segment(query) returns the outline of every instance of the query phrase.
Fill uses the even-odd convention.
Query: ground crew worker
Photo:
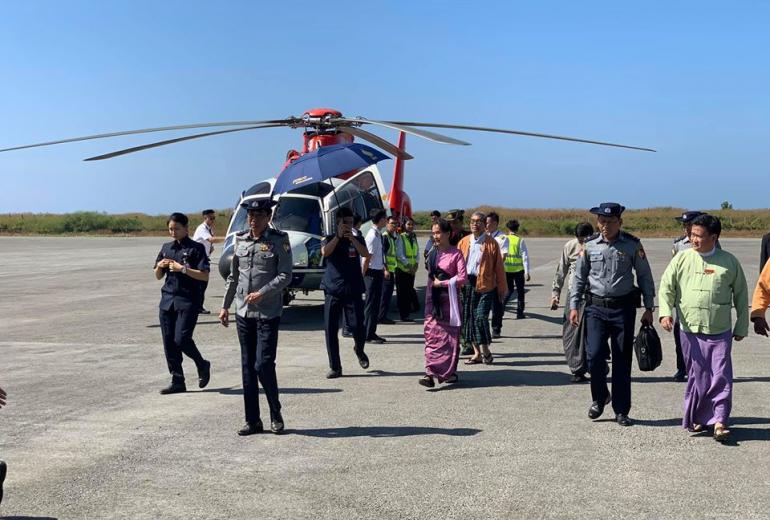
[[[363,295],[365,288],[361,265],[361,258],[368,259],[369,253],[361,235],[353,232],[353,213],[348,207],[342,207],[336,212],[336,233],[326,236],[322,244],[321,251],[327,263],[321,286],[325,296],[324,313],[325,339],[330,368],[326,378],[332,379],[342,376],[342,368],[339,351],[339,341],[338,334],[341,314],[345,314],[347,325],[352,329],[355,343],[354,350],[361,367],[365,369],[369,367],[369,361],[364,351],[365,341]]]
[[[525,318],[524,310],[525,308],[525,280],[530,281],[528,251],[526,245],[521,237],[517,235],[520,225],[517,219],[507,221],[506,226],[509,232],[507,237],[508,241],[508,249],[505,259],[505,265],[506,279],[508,287],[508,293],[504,305],[508,303],[513,293],[514,285],[517,293],[517,319],[521,319]]]
[[[362,271],[365,277],[366,297],[364,310],[365,318],[366,341],[379,344],[383,344],[387,341],[376,333],[380,307],[382,299],[382,288],[384,279],[392,276],[386,268],[384,260],[382,230],[387,222],[385,209],[372,208],[369,213],[372,225],[366,236],[365,240],[369,254],[369,258],[362,258]]]
[[[258,382],[261,383],[270,409],[271,431],[281,433],[284,429],[275,366],[279,327],[283,304],[283,292],[290,282],[292,273],[292,256],[290,242],[286,233],[268,227],[274,202],[269,199],[259,199],[242,203],[241,207],[246,209],[249,229],[236,235],[230,273],[225,284],[225,294],[219,316],[220,321],[226,328],[229,323],[229,308],[234,299],[236,304],[236,324],[241,349],[242,375],[246,424],[237,433],[242,436],[254,434],[263,431],[258,402]]]
[[[415,221],[407,216],[404,223],[405,232],[401,233],[396,243],[396,287],[398,308],[401,322],[411,322],[410,313],[418,311],[420,307],[418,298],[414,286],[418,262],[419,246],[415,232]]]
[[[158,280],[165,278],[161,293],[159,308],[159,318],[166,360],[172,379],[170,385],[160,391],[161,395],[186,392],[185,378],[182,367],[182,353],[194,360],[199,378],[199,388],[203,388],[208,384],[210,377],[210,362],[203,358],[192,338],[202,304],[202,282],[208,281],[209,263],[207,254],[203,245],[192,240],[188,233],[188,217],[181,213],[172,213],[167,221],[168,232],[174,240],[163,245],[155,261],[154,274]]]
[[[641,319],[642,323],[651,324],[655,293],[654,282],[648,261],[640,240],[632,235],[621,231],[623,206],[616,203],[602,203],[597,207],[591,208],[590,212],[597,215],[598,233],[586,240],[583,251],[578,255],[570,300],[570,322],[577,327],[579,323],[578,309],[582,306],[585,294],[586,303],[582,319],[586,320],[587,338],[587,359],[591,382],[592,403],[588,413],[589,418],[596,419],[602,415],[605,405],[612,402],[616,422],[623,427],[633,424],[628,415],[631,405],[631,369],[637,294],[634,284],[634,271],[643,296],[645,310]],[[612,394],[606,386],[607,355],[611,348],[612,363]]]
[[[378,318],[378,323],[391,325],[395,323],[392,319],[388,318],[388,313],[394,290],[395,284],[395,276],[397,265],[396,242],[399,236],[397,232],[398,220],[395,216],[388,217],[385,231],[382,236],[383,240],[383,250],[386,268],[389,275],[384,277],[382,292],[382,296]]]

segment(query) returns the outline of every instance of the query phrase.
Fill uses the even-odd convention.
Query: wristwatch
[[[187,274],[187,267],[185,264],[182,268],[181,272],[184,274]]]

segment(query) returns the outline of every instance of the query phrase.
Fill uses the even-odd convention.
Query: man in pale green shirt
[[[732,340],[741,341],[748,333],[749,313],[747,284],[742,267],[734,255],[715,247],[722,229],[719,219],[710,215],[702,215],[693,219],[691,237],[692,249],[677,254],[664,272],[659,289],[660,321],[663,328],[671,333],[674,325],[672,315],[675,308],[681,321],[680,337],[688,375],[683,426],[692,431],[701,431],[707,426],[714,426],[714,437],[721,441],[729,437],[727,426],[732,403],[732,382],[733,378],[731,358]],[[737,319],[733,327],[731,311],[734,305]]]

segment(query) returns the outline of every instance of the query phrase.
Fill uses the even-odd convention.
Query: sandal
[[[721,442],[725,441],[729,438],[730,434],[730,430],[726,426],[721,423],[716,423],[714,427],[714,440]]]
[[[418,380],[418,383],[422,386],[428,387],[429,388],[433,388],[435,385],[434,381],[432,377],[428,375],[424,376]]]
[[[693,424],[691,430],[692,432],[697,433],[703,432],[705,429],[703,425],[699,424]]]
[[[490,351],[490,353],[484,354],[482,355],[483,361],[483,363],[489,365],[493,364],[493,356]]]
[[[470,365],[479,364],[483,361],[480,358],[476,357],[472,357],[463,362],[466,365]]]

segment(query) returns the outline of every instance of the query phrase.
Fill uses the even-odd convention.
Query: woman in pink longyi
[[[461,326],[461,308],[459,300],[459,290],[467,281],[466,265],[462,253],[455,247],[450,245],[449,238],[451,227],[447,221],[441,220],[432,226],[432,233],[434,244],[426,260],[426,266],[428,270],[428,282],[426,294],[424,336],[425,340],[425,359],[426,375],[419,380],[419,384],[430,388],[434,386],[434,377],[441,383],[453,383],[457,381],[456,373],[459,357],[459,342]]]

